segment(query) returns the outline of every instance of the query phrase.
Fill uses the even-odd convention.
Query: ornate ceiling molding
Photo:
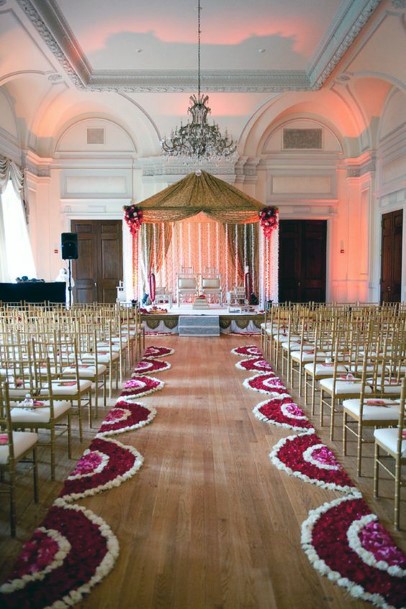
[[[74,35],[54,0],[16,0],[73,83],[78,88],[101,92],[180,92],[189,91],[195,87],[196,73],[191,71],[151,71],[147,73],[143,71],[93,71]],[[202,81],[205,91],[216,92],[274,92],[300,90],[317,90],[322,86],[382,0],[346,0],[342,10],[337,15],[327,35],[320,44],[308,73],[301,71],[210,71],[202,72]],[[391,0],[399,5],[403,0]]]

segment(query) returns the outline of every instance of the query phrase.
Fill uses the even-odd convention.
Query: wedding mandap
[[[177,301],[178,277],[186,271],[200,277],[209,272],[221,277],[221,289],[224,296],[243,286],[247,297],[253,294],[261,305],[270,300],[277,302],[278,296],[278,210],[274,207],[266,206],[233,186],[207,172],[200,170],[189,174],[179,181],[141,202],[125,206],[125,220],[132,234],[133,274],[134,298],[141,301],[144,295],[148,295],[153,302],[156,292],[171,295],[171,301]]]

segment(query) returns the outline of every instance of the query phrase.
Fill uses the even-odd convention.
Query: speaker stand
[[[72,303],[72,278],[71,259],[69,259],[68,262],[68,307],[70,310]]]

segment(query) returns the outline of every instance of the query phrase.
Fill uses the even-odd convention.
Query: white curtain
[[[23,174],[19,167],[12,161],[0,155],[0,282],[14,282],[17,277],[26,276],[30,279],[36,277],[36,271],[28,232],[26,215],[22,198],[23,186]]]

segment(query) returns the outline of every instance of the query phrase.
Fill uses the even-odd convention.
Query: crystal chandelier
[[[200,0],[198,0],[198,55],[197,94],[190,97],[190,105],[187,111],[192,116],[191,121],[172,130],[170,138],[165,138],[161,140],[163,155],[171,157],[183,157],[190,159],[220,160],[224,158],[235,156],[236,145],[226,132],[222,135],[216,123],[209,124],[206,116],[212,112],[208,105],[209,96],[201,94],[200,49],[200,40],[201,30],[200,26],[201,10]]]

